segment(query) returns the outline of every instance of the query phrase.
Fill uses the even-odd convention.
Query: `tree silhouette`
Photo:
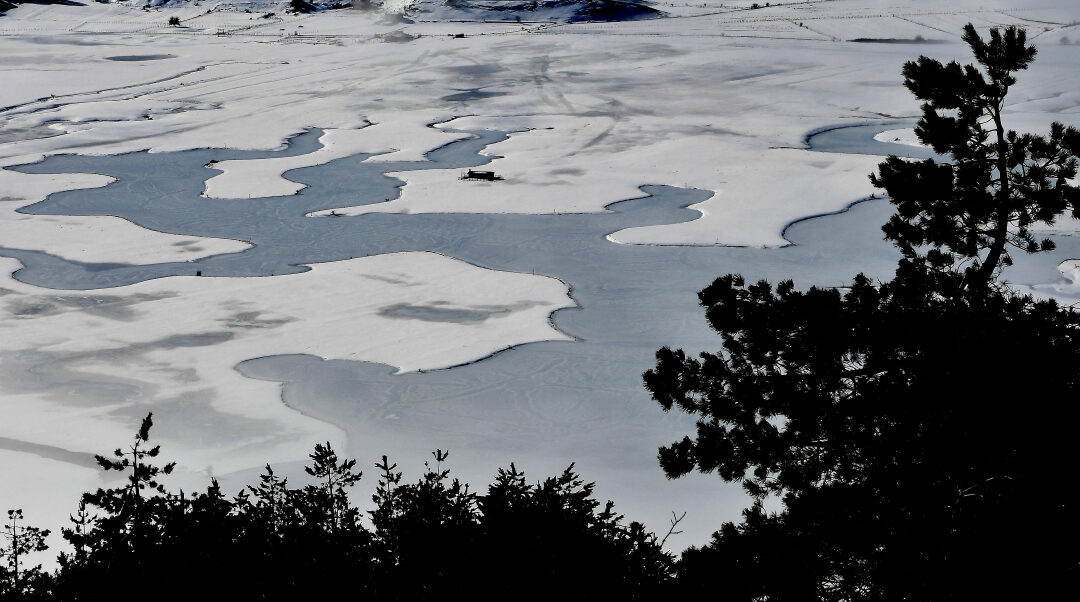
[[[42,572],[40,565],[27,566],[29,554],[47,550],[46,539],[51,531],[24,524],[23,509],[7,510],[7,521],[2,528],[2,536],[6,543],[0,546],[0,556],[5,560],[4,565],[0,567],[0,598],[16,600],[25,599],[36,599],[36,595],[48,591],[48,575]]]
[[[287,543],[292,549],[286,556],[298,570],[294,577],[296,594],[327,598],[347,594],[363,597],[371,581],[371,534],[362,526],[360,511],[350,501],[348,491],[360,480],[362,472],[355,470],[356,459],[341,459],[328,443],[316,445],[305,471],[313,479],[313,483],[288,493],[289,503],[295,508],[294,521],[287,529]],[[342,579],[342,575],[350,575],[348,579]]]
[[[99,455],[94,457],[104,471],[126,473],[126,485],[114,488],[101,488],[83,495],[78,515],[71,519],[75,527],[63,530],[63,535],[75,548],[75,554],[62,559],[62,566],[67,565],[66,577],[60,584],[62,597],[78,590],[80,599],[103,599],[114,594],[120,583],[137,588],[145,587],[148,578],[147,564],[163,536],[167,512],[171,503],[160,477],[170,474],[176,465],[173,461],[162,465],[153,462],[160,455],[160,446],[149,447],[150,430],[153,424],[151,411],[143,419],[132,443],[126,448],[115,448],[111,458]]]
[[[128,547],[137,555],[138,550],[153,534],[154,520],[163,507],[161,496],[167,492],[159,480],[159,476],[171,474],[175,466],[175,461],[159,466],[152,462],[160,453],[160,445],[146,448],[153,423],[151,411],[142,421],[133,443],[127,449],[117,448],[113,453],[114,459],[99,455],[95,456],[96,461],[106,471],[126,472],[127,485],[119,488],[101,489],[84,495],[84,502],[88,505],[99,509],[106,515],[99,519],[99,524],[107,522],[112,523],[111,531],[125,535],[122,540],[112,543]]]
[[[537,599],[600,600],[639,600],[662,599],[672,574],[672,558],[663,551],[655,536],[635,522],[625,523],[610,501],[602,504],[593,495],[595,484],[583,480],[571,465],[560,474],[531,485],[526,483],[524,474],[512,463],[509,469],[500,469],[485,495],[477,498],[482,514],[480,529],[484,546],[481,557],[491,573],[509,576],[493,583],[493,598],[521,597],[521,583],[529,583],[529,594]],[[506,555],[502,550],[514,550],[514,555]]]
[[[593,497],[594,484],[583,481],[571,466],[561,474],[530,485],[515,465],[500,470],[485,494],[475,494],[443,467],[449,453],[436,449],[422,477],[414,483],[401,483],[401,473],[384,456],[377,466],[382,473],[371,517],[375,528],[376,598],[398,600],[533,599],[592,600],[624,599],[628,600],[657,599],[670,580],[673,560],[661,548],[654,536],[637,523],[626,524],[614,511],[612,503],[602,504]]]
[[[377,505],[370,514],[374,526],[382,594],[396,600],[462,599],[466,597],[478,581],[477,536],[479,518],[476,511],[476,496],[459,480],[450,478],[450,471],[442,466],[449,459],[449,452],[438,450],[431,452],[435,463],[424,462],[425,472],[416,483],[401,484],[401,476],[384,456],[376,466],[382,471],[379,486],[373,498]]]
[[[356,523],[359,517],[358,511],[352,507],[348,499],[348,489],[354,486],[362,477],[362,472],[355,471],[356,460],[340,460],[328,441],[326,444],[316,444],[315,449],[309,457],[312,463],[305,467],[305,472],[316,479],[316,483],[304,488],[305,507],[308,513],[308,520],[321,524],[328,533]]]
[[[260,477],[260,483],[255,486],[248,486],[246,493],[238,497],[237,503],[244,511],[244,515],[253,522],[248,528],[260,531],[267,540],[279,540],[286,525],[292,521],[287,479],[276,475],[268,463]]]
[[[290,577],[301,570],[292,561],[295,541],[302,524],[299,513],[293,503],[296,493],[288,488],[288,480],[277,475],[268,463],[259,478],[258,485],[249,486],[234,498],[234,506],[237,517],[236,527],[237,531],[233,566],[238,576],[247,583],[248,592],[255,594],[256,599],[277,599],[269,593],[274,592],[283,599],[291,593],[293,584],[297,581]]]
[[[1059,476],[1068,471],[1080,383],[1080,316],[1054,303],[1016,294],[994,279],[1011,245],[1027,251],[1046,250],[1026,229],[1036,221],[1049,222],[1075,204],[1075,190],[1064,180],[1076,173],[1075,131],[1055,125],[1048,139],[999,132],[1001,109],[1014,72],[1035,57],[1018,30],[994,31],[985,43],[968,26],[964,36],[986,75],[971,66],[943,65],[924,57],[904,67],[908,87],[926,102],[919,137],[952,156],[951,164],[886,159],[873,182],[885,186],[898,210],[884,231],[904,254],[893,281],[877,284],[859,274],[846,290],[814,288],[799,292],[791,282],[747,284],[740,275],[722,276],[698,295],[710,326],[720,334],[724,350],[691,358],[682,350],[659,349],[656,367],[644,374],[645,385],[665,411],[676,408],[698,417],[695,434],[660,450],[658,461],[672,479],[696,470],[741,483],[754,500],[740,524],[725,524],[706,548],[688,550],[680,564],[679,585],[687,597],[713,591],[716,581],[739,583],[726,594],[737,600],[956,600],[1036,597],[1073,582],[1080,569],[1080,555],[1042,545],[1043,540],[1070,541],[1080,534],[1075,498]],[[783,501],[780,512],[765,511],[768,497]]]
[[[13,510],[7,532],[13,545],[2,549],[10,565],[0,566],[0,599],[96,601],[151,594],[158,601],[182,601],[209,597],[242,601],[289,601],[301,599],[448,600],[558,597],[565,600],[654,599],[671,583],[672,559],[639,523],[624,524],[610,502],[602,506],[592,495],[594,484],[584,482],[570,467],[560,475],[530,486],[516,468],[501,470],[485,496],[476,494],[443,467],[450,454],[436,449],[420,480],[403,485],[401,472],[384,456],[377,466],[382,473],[370,515],[375,531],[365,529],[346,493],[360,477],[355,460],[341,459],[328,443],[316,445],[305,470],[313,482],[294,489],[268,465],[258,481],[229,500],[214,479],[203,493],[169,493],[156,478],[169,468],[151,463],[161,450],[146,448],[152,421],[147,415],[132,446],[98,462],[105,470],[128,472],[127,486],[85,494],[64,535],[75,549],[61,555],[56,577],[25,568],[23,558],[30,549],[42,549],[44,533],[18,524],[22,513]],[[140,528],[133,526],[136,496],[139,501]]]
[[[1051,239],[1036,240],[1029,227],[1038,222],[1051,223],[1066,210],[1080,218],[1080,190],[1068,181],[1076,176],[1080,131],[1055,122],[1046,138],[1005,129],[1003,114],[1006,96],[1016,79],[1014,73],[1026,69],[1036,56],[1035,46],[1027,45],[1025,31],[1010,26],[1003,32],[991,29],[989,42],[981,39],[971,24],[966,25],[963,36],[981,69],[971,64],[963,66],[954,61],[946,65],[924,56],[903,66],[904,84],[924,105],[915,131],[919,139],[939,153],[949,155],[952,161],[940,163],[932,159],[917,163],[890,156],[871,177],[873,184],[884,189],[898,211],[884,227],[886,238],[894,242],[907,257],[924,259],[936,267],[952,267],[955,261],[972,262],[965,272],[965,287],[980,288],[990,283],[1001,266],[1010,264],[1009,247],[1032,253],[1054,248]],[[932,247],[929,252],[919,255],[926,246]]]

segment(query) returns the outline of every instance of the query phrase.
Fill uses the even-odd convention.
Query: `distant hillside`
[[[664,14],[642,0],[416,0],[402,5],[404,14],[425,20],[452,21],[456,20],[545,21],[569,22],[618,21],[660,17]]]
[[[39,4],[44,5],[51,4],[74,5],[84,5],[84,3],[71,0],[0,0],[0,16],[6,11],[15,8],[21,4]]]
[[[201,5],[208,8],[215,7],[219,10],[244,10],[252,12],[312,12],[342,8],[375,8],[427,21],[543,21],[564,22],[621,21],[660,17],[663,13],[649,5],[648,0],[201,0]],[[200,4],[200,0],[113,0],[109,3],[124,4],[135,8],[146,7],[180,7]],[[0,0],[0,14],[22,3],[76,5],[95,1],[49,0]]]
[[[110,0],[115,3],[124,3],[137,7],[141,6],[158,7],[180,7],[193,4],[208,7],[214,7],[218,10],[248,10],[252,12],[312,12],[342,8],[349,8],[354,4],[359,5],[377,4],[372,0],[223,0]]]
[[[0,0],[0,14],[13,9],[20,4],[65,4],[71,6],[81,6],[95,2],[105,4],[122,4],[137,8],[167,6],[174,8],[188,5],[221,6],[221,8],[240,10],[246,9],[253,12],[260,12],[289,9],[294,4],[304,12],[319,10],[344,8],[352,4],[350,0],[208,0],[39,0]],[[355,0],[360,4],[371,0]]]

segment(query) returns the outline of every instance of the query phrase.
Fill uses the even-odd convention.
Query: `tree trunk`
[[[988,254],[975,275],[977,280],[970,288],[984,288],[992,279],[1005,250],[1012,211],[1010,204],[1011,191],[1008,168],[1008,144],[1001,119],[1001,102],[999,98],[989,110],[995,125],[998,178],[998,189],[995,195],[996,212],[997,217]]]

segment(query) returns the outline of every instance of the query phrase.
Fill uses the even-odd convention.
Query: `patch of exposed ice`
[[[249,248],[249,244],[233,240],[169,234],[145,229],[120,218],[108,216],[57,216],[20,213],[18,209],[42,200],[54,192],[102,187],[114,181],[111,177],[95,174],[29,174],[0,169],[0,247],[45,251],[70,260],[88,263],[116,263],[143,264],[178,261],[189,261],[217,254],[237,252]]]

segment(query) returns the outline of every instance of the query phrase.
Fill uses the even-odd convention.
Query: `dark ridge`
[[[0,0],[0,11],[5,10],[9,10],[19,5],[24,4],[51,5],[85,6],[85,3],[72,0]]]
[[[658,10],[639,2],[624,2],[612,0],[599,0],[581,3],[584,4],[577,12],[574,18],[569,19],[573,22],[606,21],[614,21],[633,20],[660,17],[663,13]]]
[[[930,39],[925,39],[917,36],[916,38],[857,38],[849,40],[850,42],[863,43],[898,44],[946,44],[950,42],[946,40]]]
[[[410,12],[429,15],[434,18],[448,20],[476,20],[525,21],[550,21],[574,23],[581,22],[622,21],[662,17],[663,13],[641,0],[433,0],[410,8]]]

